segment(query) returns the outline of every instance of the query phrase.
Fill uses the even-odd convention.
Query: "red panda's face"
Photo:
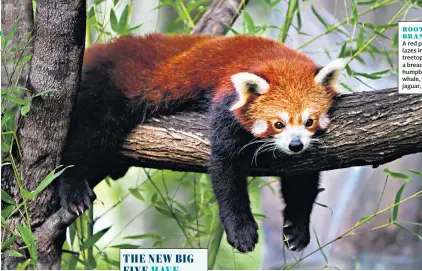
[[[332,99],[336,95],[334,84],[343,66],[340,61],[333,61],[321,70],[311,63],[306,62],[302,65],[296,62],[293,67],[287,63],[273,63],[265,68],[264,72],[250,73],[239,73],[232,76],[232,81],[238,93],[238,99],[231,108],[247,130],[251,132],[255,137],[262,138],[265,142],[264,150],[273,150],[277,148],[288,154],[294,154],[302,152],[319,139],[313,138],[316,132],[327,129],[329,123],[328,112],[332,104]]]

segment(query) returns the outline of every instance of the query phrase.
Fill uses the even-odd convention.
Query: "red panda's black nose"
[[[294,138],[293,138],[289,145],[289,149],[294,152],[299,152],[303,149],[304,145],[303,144],[299,138],[300,137],[296,137]]]

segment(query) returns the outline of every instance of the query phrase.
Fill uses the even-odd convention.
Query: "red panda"
[[[109,43],[96,45],[86,50],[84,57],[81,86],[72,115],[71,124],[61,164],[74,166],[66,170],[59,183],[60,204],[69,211],[78,215],[85,211],[95,198],[92,187],[105,177],[119,178],[125,174],[131,163],[119,154],[119,148],[127,134],[136,126],[154,116],[192,110],[202,110],[208,112],[211,131],[211,149],[209,163],[209,172],[219,208],[220,218],[227,235],[227,241],[241,252],[253,251],[258,239],[257,224],[252,216],[247,189],[247,179],[252,160],[260,153],[270,150],[292,154],[305,153],[316,133],[325,130],[329,123],[328,112],[337,93],[335,85],[343,67],[342,60],[336,60],[321,68],[307,56],[273,40],[259,37],[241,35],[232,37],[226,37],[151,34],[139,37],[123,37]],[[300,251],[309,244],[309,222],[313,204],[318,193],[319,171],[315,173],[291,176],[285,173],[281,177],[281,193],[286,204],[284,211],[284,226],[285,242],[292,251]]]

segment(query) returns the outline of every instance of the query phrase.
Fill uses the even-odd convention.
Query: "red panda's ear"
[[[231,80],[235,89],[238,94],[239,98],[238,100],[231,108],[232,111],[243,106],[247,102],[249,95],[261,95],[267,92],[269,88],[269,85],[267,81],[261,77],[255,74],[246,72],[241,72],[231,76]]]
[[[344,69],[345,63],[342,59],[337,59],[332,61],[324,67],[318,68],[315,73],[315,77],[314,79],[316,83],[318,83],[329,86],[334,86],[336,83],[343,69]]]

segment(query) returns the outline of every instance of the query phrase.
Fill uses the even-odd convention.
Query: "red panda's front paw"
[[[240,252],[244,253],[253,251],[254,248],[258,241],[258,226],[256,222],[252,219],[244,222],[245,223],[240,223],[235,226],[227,227],[226,230],[227,236],[227,240],[230,245],[235,248]]]
[[[59,193],[61,206],[69,212],[75,214],[79,216],[83,213],[89,208],[96,197],[94,193],[86,180],[80,182],[76,182],[73,180],[66,179],[62,179],[59,186]]]
[[[294,223],[290,221],[286,220],[284,223],[283,233],[284,237],[284,242],[288,249],[295,252],[298,252],[302,250],[309,244],[310,240],[309,228],[308,223]]]

